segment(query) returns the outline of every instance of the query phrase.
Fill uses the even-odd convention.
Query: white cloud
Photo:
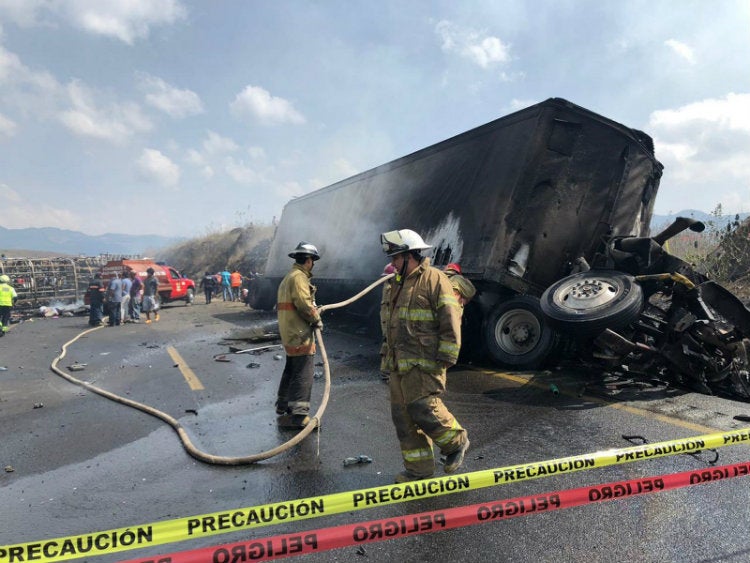
[[[29,27],[42,24],[41,20],[44,9],[51,6],[48,0],[0,0],[0,14],[4,15],[8,20],[22,27]]]
[[[207,131],[207,137],[203,143],[203,148],[209,155],[218,154],[223,154],[236,151],[240,148],[232,139],[222,136],[212,131]]]
[[[469,28],[465,28],[443,19],[435,25],[435,31],[440,37],[442,41],[442,50],[447,53],[456,53],[470,60],[479,66],[486,69],[497,63],[506,63],[511,60],[510,51],[510,46],[497,37]]]
[[[258,173],[243,162],[237,161],[231,157],[227,157],[225,161],[225,172],[236,182],[242,184],[252,184],[257,182],[261,179]]]
[[[669,201],[670,196],[675,199],[667,207],[678,211],[686,206],[703,209],[711,209],[719,202],[730,212],[750,209],[750,114],[747,110],[750,105],[750,94],[737,94],[731,93],[724,97],[707,99],[672,109],[653,111],[649,121],[649,131],[654,138],[657,158],[666,166],[659,199]],[[689,193],[690,203],[684,200]],[[730,205],[738,205],[733,210]],[[661,208],[665,207],[658,199]]]
[[[37,25],[49,25],[54,18],[61,18],[71,25],[85,30],[90,33],[111,37],[132,45],[136,40],[148,37],[152,28],[163,25],[169,25],[186,18],[187,10],[179,0],[1,0],[0,5],[0,12],[17,24],[26,27]]]
[[[256,146],[252,146],[247,148],[247,152],[250,157],[254,160],[264,159],[266,158],[266,154],[265,150],[261,147]]]
[[[273,96],[267,91],[261,87],[247,85],[243,91],[239,93],[230,105],[231,112],[238,117],[250,116],[256,118],[262,123],[266,124],[285,123],[302,124],[306,122],[305,117],[295,109],[291,102],[282,98]]]
[[[199,114],[204,112],[203,105],[199,96],[193,91],[186,89],[179,89],[172,86],[160,78],[142,74],[140,78],[139,88],[145,93],[145,98],[147,103],[172,117],[179,118]]]
[[[72,212],[66,209],[54,207],[26,193],[23,197],[16,191],[11,188],[6,184],[0,184],[0,207],[3,211],[2,226],[6,228],[54,227],[73,230],[79,230],[83,221]]]
[[[16,131],[17,127],[16,123],[2,114],[0,114],[0,137],[3,136],[10,137],[14,135]]]
[[[664,42],[664,44],[675,52],[679,56],[685,60],[692,65],[696,63],[696,61],[693,49],[691,47],[684,43],[674,39],[670,39]]]
[[[144,149],[136,164],[141,178],[147,181],[152,181],[164,187],[174,188],[179,183],[180,175],[180,168],[166,156],[156,149]]]
[[[59,118],[64,125],[76,135],[91,137],[118,143],[123,142],[138,132],[149,131],[152,127],[151,123],[143,113],[138,105],[130,102],[122,103],[110,103],[103,107],[99,107],[95,98],[95,92],[79,81],[73,81],[68,86],[67,90],[72,108],[60,113]]]

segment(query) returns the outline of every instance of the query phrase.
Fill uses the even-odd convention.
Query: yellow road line
[[[705,433],[712,433],[724,430],[686,421],[676,418],[620,403],[614,403],[595,397],[588,395],[583,395],[579,397],[571,393],[560,390],[559,393],[572,397],[581,398],[591,402],[595,402],[605,406],[631,413],[640,416],[653,419],[680,427]],[[480,370],[484,374],[497,377],[514,382],[535,387],[541,389],[548,389],[550,383],[543,383],[532,381],[528,378],[500,372]]]
[[[167,351],[177,366],[192,390],[203,390],[204,386],[193,371],[187,364],[187,363],[181,356],[173,346],[168,346]]]

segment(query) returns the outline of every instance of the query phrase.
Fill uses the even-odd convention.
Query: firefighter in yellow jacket
[[[276,409],[279,427],[287,429],[302,429],[309,423],[310,400],[314,375],[314,357],[316,349],[313,332],[314,328],[322,328],[322,322],[315,303],[315,288],[310,282],[314,264],[320,257],[317,248],[311,244],[303,241],[288,255],[296,260],[291,270],[282,281],[279,287],[277,297],[277,312],[280,334],[287,358],[277,394]]]
[[[10,284],[10,277],[4,274],[0,276],[0,336],[4,336],[9,329],[11,312],[13,306],[17,298],[17,294],[15,290]]]
[[[385,284],[381,306],[381,324],[383,335],[381,371],[391,374],[389,382],[392,418],[400,444],[405,470],[396,475],[395,482],[400,483],[431,477],[435,470],[433,442],[446,457],[444,468],[445,473],[453,473],[460,467],[469,444],[467,433],[445,406],[440,397],[446,389],[446,369],[456,363],[460,348],[461,309],[446,274],[431,266],[429,258],[422,257],[422,251],[430,248],[415,231],[405,229],[381,234],[381,243],[397,272],[397,276]]]

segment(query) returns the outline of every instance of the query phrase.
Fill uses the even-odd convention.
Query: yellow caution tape
[[[27,543],[0,546],[0,563],[40,562],[47,563],[107,554],[274,525],[426,498],[597,468],[686,453],[696,453],[702,450],[750,442],[749,428],[598,452],[424,480],[397,485],[390,485],[318,496],[182,518],[142,525]]]

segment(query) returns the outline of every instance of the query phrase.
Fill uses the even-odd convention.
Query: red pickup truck
[[[135,271],[136,275],[143,281],[148,275],[146,270],[150,267],[154,269],[155,275],[159,283],[158,288],[158,295],[161,303],[167,303],[182,300],[189,306],[193,303],[196,289],[194,280],[184,277],[176,268],[149,260],[124,259],[109,261],[102,269],[102,277],[106,284],[115,272],[119,273],[121,278],[128,276],[130,271]]]

